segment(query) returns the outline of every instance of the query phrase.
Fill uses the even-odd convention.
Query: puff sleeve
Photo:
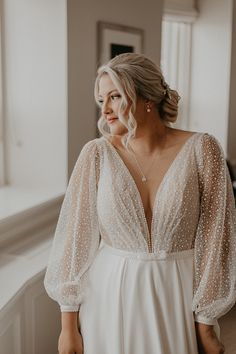
[[[87,271],[94,258],[100,242],[100,237],[98,224],[97,207],[96,201],[97,193],[97,186],[99,175],[99,152],[96,142],[96,138],[85,144],[82,149],[72,172],[61,208],[50,253],[44,281],[44,286],[49,296],[59,303],[61,311],[67,311],[69,312],[78,311],[80,305],[86,292],[88,279],[87,278]]]
[[[236,225],[235,204],[231,180],[221,145],[215,137],[207,133],[202,136],[198,155],[199,161],[200,206],[200,215],[195,239],[194,274],[194,285],[193,308],[195,321],[211,325],[217,324],[217,319],[229,311],[234,304],[236,299]]]

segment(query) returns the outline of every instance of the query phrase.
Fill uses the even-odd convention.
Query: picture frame
[[[98,58],[97,62],[98,66],[99,66],[113,58],[115,56],[122,53],[129,52],[139,53],[143,53],[144,47],[144,30],[142,29],[128,26],[98,21],[97,26],[97,35],[98,33],[97,43],[98,47],[97,48]]]

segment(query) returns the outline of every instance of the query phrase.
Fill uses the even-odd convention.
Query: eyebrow
[[[117,89],[114,89],[110,91],[106,94],[108,95],[113,92],[115,91],[119,92],[118,91]],[[102,97],[99,93],[98,97]]]

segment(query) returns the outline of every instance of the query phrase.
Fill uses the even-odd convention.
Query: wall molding
[[[10,246],[13,242],[20,241],[34,234],[36,236],[44,230],[48,230],[48,228],[55,226],[57,221],[61,206],[64,196],[64,194],[60,196],[26,210],[9,217],[0,220],[0,249]]]
[[[189,23],[194,23],[198,17],[199,14],[198,14],[197,10],[192,9],[188,11],[187,11],[183,9],[174,9],[165,7],[163,15],[163,20],[166,21],[180,22]]]

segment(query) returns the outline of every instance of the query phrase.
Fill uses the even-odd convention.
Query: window
[[[67,45],[67,23],[66,2],[62,0],[52,0],[44,6],[40,6],[41,2],[38,0],[36,5],[29,2],[5,1],[0,13],[2,21],[0,28],[1,39],[0,48],[2,47],[0,69],[0,223],[5,219],[30,209],[58,197],[65,192],[67,181]],[[40,23],[44,26],[34,26]],[[2,72],[3,82],[1,77]]]
[[[179,102],[179,112],[178,119],[175,125],[178,125],[179,128],[185,129],[189,129],[189,96],[190,74],[191,46],[191,23],[185,23],[169,21],[164,20],[162,26],[162,32],[161,65],[165,78],[170,87],[177,90],[182,99]]]
[[[190,105],[191,55],[192,25],[197,16],[196,10],[189,5],[189,8],[178,11],[167,1],[164,10],[162,25],[161,65],[161,67],[165,78],[170,87],[177,90],[182,99],[179,102],[179,112],[177,121],[174,125],[179,128],[188,130],[190,126],[189,113]]]

